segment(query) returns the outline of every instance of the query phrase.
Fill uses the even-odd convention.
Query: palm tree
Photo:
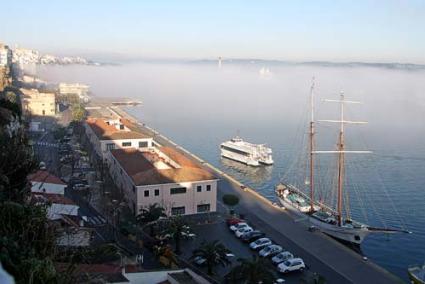
[[[153,236],[154,232],[154,224],[158,219],[162,217],[166,217],[165,210],[163,207],[159,206],[158,202],[153,204],[151,204],[147,207],[141,209],[139,215],[137,215],[136,219],[138,224],[143,226],[150,225],[150,235]]]
[[[179,216],[174,216],[169,219],[168,222],[168,231],[169,233],[172,237],[175,243],[175,251],[176,255],[181,253],[180,249],[180,245],[182,234],[183,232],[187,232],[189,227],[187,222],[180,216],[178,215]]]
[[[271,270],[270,264],[266,260],[253,255],[252,259],[247,259],[239,258],[238,261],[240,264],[232,269],[227,280],[230,283],[259,284],[259,283],[263,284],[274,283],[274,277]]]
[[[226,247],[217,240],[210,242],[203,242],[199,248],[194,250],[191,258],[193,259],[197,257],[201,257],[204,258],[207,266],[207,271],[208,275],[213,275],[213,267],[219,265],[225,266],[231,263],[227,258],[226,254],[230,252]]]

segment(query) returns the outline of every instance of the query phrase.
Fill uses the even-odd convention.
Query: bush
[[[222,199],[224,204],[231,207],[236,206],[239,202],[239,197],[235,195],[231,194],[225,194]]]

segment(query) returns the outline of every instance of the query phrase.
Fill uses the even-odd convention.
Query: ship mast
[[[345,149],[344,140],[344,96],[343,92],[341,92],[340,97],[340,108],[341,114],[339,139],[338,148],[339,151],[338,156],[338,199],[337,203],[338,219],[338,225],[341,226],[342,224],[342,217],[343,211],[342,207],[343,199],[344,174],[344,147]]]
[[[340,120],[317,120],[321,122],[340,123],[340,128],[338,142],[338,149],[335,151],[316,151],[318,150],[311,151],[315,154],[330,153],[334,153],[338,154],[338,182],[337,205],[337,212],[338,224],[340,227],[343,223],[343,196],[344,184],[345,166],[344,168],[345,160],[345,153],[356,153],[360,154],[367,153],[372,153],[369,151],[349,151],[345,150],[344,133],[344,124],[365,124],[368,122],[362,121],[353,121],[345,120],[344,115],[344,106],[346,103],[355,104],[360,104],[360,102],[346,100],[342,91],[339,100],[326,99],[323,101],[329,102],[340,103]]]
[[[310,212],[314,212],[314,130],[315,132],[314,125],[314,88],[315,82],[313,76],[312,81],[312,83],[310,93],[311,106],[310,104],[311,110],[310,132],[310,181],[309,179],[310,185]]]

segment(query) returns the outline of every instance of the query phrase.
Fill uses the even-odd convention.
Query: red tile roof
[[[32,194],[34,198],[44,198],[44,199],[56,204],[75,205],[76,205],[74,201],[60,194],[51,194],[35,192]]]
[[[118,149],[110,151],[121,166],[132,179],[137,186],[146,185],[185,182],[217,179],[213,174],[203,168],[198,164],[184,155],[184,154],[170,147],[160,147],[159,150],[175,162],[180,165],[180,168],[158,169],[147,159],[153,158],[150,156],[154,155],[160,158],[155,154],[145,152],[141,152],[135,149]]]
[[[124,125],[131,130],[118,130],[115,126],[107,124],[105,120],[101,118],[96,118],[90,117],[86,119],[87,125],[91,128],[98,138],[100,140],[109,140],[132,139],[139,139],[150,138],[150,136],[146,134],[143,130],[139,129],[135,124],[126,119],[120,119],[120,122]]]
[[[51,175],[48,171],[42,170],[40,170],[36,172],[35,173],[28,176],[28,180],[31,182],[40,182],[49,183],[53,184],[66,185],[60,178],[52,174]]]

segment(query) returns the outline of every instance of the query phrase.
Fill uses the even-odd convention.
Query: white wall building
[[[64,192],[67,185],[59,178],[51,174],[47,171],[40,170],[35,173],[28,176],[28,180],[30,181],[31,185],[31,192],[35,193],[39,193],[56,194],[64,195]]]
[[[167,215],[188,215],[192,214],[212,212],[216,211],[217,187],[217,178],[191,159],[187,157],[182,153],[170,147],[157,147],[148,150],[130,149],[117,149],[109,152],[109,167],[111,175],[117,186],[121,189],[125,196],[129,206],[136,215],[140,212],[140,209],[156,203],[165,208]]]
[[[12,62],[12,52],[10,48],[6,45],[0,43],[0,67],[5,67],[10,66],[10,65]]]
[[[107,153],[111,150],[115,149],[126,148],[148,149],[154,146],[153,138],[127,119],[117,119],[95,118],[88,117],[84,125],[86,134],[98,156],[102,158],[105,162],[108,157]]]

